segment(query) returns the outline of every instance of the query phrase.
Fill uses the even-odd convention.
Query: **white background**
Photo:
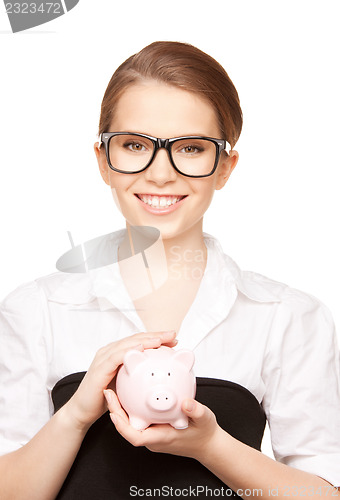
[[[112,73],[123,60],[154,40],[174,40],[192,43],[216,58],[226,69],[239,92],[244,115],[244,129],[236,148],[240,154],[240,161],[225,188],[217,193],[205,221],[205,231],[219,237],[225,251],[244,269],[253,270],[317,296],[331,309],[339,331],[340,319],[339,296],[340,267],[339,214],[339,132],[340,106],[339,89],[340,7],[338,1],[288,0],[211,0],[205,3],[194,0],[163,2],[157,0],[101,1],[80,0],[79,4],[66,15],[47,24],[22,33],[12,34],[3,4],[0,5],[0,47],[1,59],[0,100],[0,199],[1,233],[0,258],[0,299],[21,283],[55,271],[55,262],[70,246],[66,231],[71,231],[76,244],[123,227],[124,221],[114,205],[110,190],[101,180],[92,147],[96,137],[101,99]]]

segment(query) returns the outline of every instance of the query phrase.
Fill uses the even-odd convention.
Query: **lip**
[[[174,211],[182,205],[185,200],[188,196],[189,195],[177,195],[169,194],[161,193],[163,194],[149,193],[138,193],[138,195],[142,195],[157,196],[185,196],[181,200],[172,205],[162,208],[155,208],[144,202],[137,196],[137,193],[135,193],[135,196],[138,201],[146,211],[152,214],[159,215],[165,215],[170,213]]]

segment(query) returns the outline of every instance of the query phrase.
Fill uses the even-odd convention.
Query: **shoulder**
[[[267,347],[269,351],[274,350],[280,358],[286,354],[305,362],[306,357],[311,350],[318,353],[319,362],[323,359],[329,359],[338,354],[338,345],[337,336],[332,314],[326,305],[316,297],[299,289],[293,288],[284,283],[273,280],[258,273],[246,271],[241,273],[243,285],[246,291],[251,289],[255,297],[263,296],[264,290],[275,296],[275,301],[270,302],[271,306],[267,318],[271,324]]]
[[[31,311],[37,308],[45,306],[49,302],[72,303],[83,303],[90,297],[89,292],[91,288],[91,278],[85,273],[66,273],[58,271],[53,273],[22,284],[9,293],[0,304],[1,310],[14,310],[23,311],[29,307]]]
[[[259,273],[248,271],[241,271],[241,286],[244,292],[249,296],[250,292],[253,299],[263,301],[263,297],[275,304],[275,312],[276,322],[284,329],[288,327],[300,326],[299,331],[309,331],[310,335],[321,326],[324,331],[334,332],[335,329],[332,314],[328,308],[318,297],[306,292],[292,287],[284,283],[269,278]]]
[[[259,298],[265,292],[269,293],[276,298],[278,302],[288,305],[292,305],[294,304],[303,308],[309,308],[323,305],[319,299],[311,294],[293,287],[285,283],[275,280],[257,272],[249,271],[241,271],[241,276],[240,280],[245,290],[253,290],[256,298],[256,291]]]
[[[31,306],[39,302],[43,302],[45,298],[51,294],[55,289],[59,287],[63,280],[62,273],[55,272],[55,273],[27,282],[21,284],[5,296],[0,305],[3,310],[21,309],[23,305]]]
[[[85,275],[56,272],[19,285],[0,302],[0,341],[2,348],[6,345],[7,352],[18,352],[22,349],[36,352],[51,345],[54,329],[58,326],[61,310],[66,305],[84,303],[83,297],[89,295],[89,287],[84,285],[84,280],[89,278]]]
[[[84,276],[77,275],[58,272],[53,273],[22,284],[17,287],[8,294],[0,303],[0,335],[7,338],[17,336],[21,338],[30,338],[32,342],[39,337],[47,335],[50,329],[50,310],[51,302],[70,303],[81,303],[84,294],[88,294],[88,287],[84,287]]]
[[[272,305],[278,315],[281,315],[288,320],[294,317],[310,315],[314,317],[312,313],[320,315],[332,323],[332,317],[327,307],[316,297],[306,292],[293,287],[283,282],[278,281],[256,272],[241,269],[231,257],[224,253],[218,241],[213,237],[209,235],[205,235],[205,240],[208,248],[212,251],[214,258],[214,265],[219,279],[223,279],[228,286],[233,282],[240,296],[255,303]]]
[[[32,342],[38,338],[46,327],[45,322],[46,296],[42,284],[53,281],[53,275],[23,283],[10,292],[0,303],[0,334],[2,338],[13,339],[15,337],[26,338],[30,338]]]
[[[56,265],[57,271],[20,285],[7,295],[0,303],[2,309],[6,308],[19,307],[24,303],[43,302],[47,301],[65,303],[84,303],[93,298],[93,294],[89,293],[93,285],[93,281],[97,273],[102,277],[116,261],[115,257],[119,241],[121,241],[125,233],[124,229],[95,238],[73,248],[65,253],[57,260]],[[84,259],[86,255],[86,266]]]

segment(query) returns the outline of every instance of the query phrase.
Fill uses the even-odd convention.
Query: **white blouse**
[[[204,234],[207,249],[207,264],[197,295],[178,332],[178,348],[188,348],[194,351],[196,359],[194,369],[196,376],[217,378],[237,383],[248,389],[262,405],[268,419],[274,456],[278,461],[322,477],[335,486],[340,486],[340,395],[339,350],[332,318],[327,308],[316,298],[255,273],[241,271],[233,261],[225,255],[216,239]],[[8,295],[0,306],[0,455],[12,451],[27,443],[52,415],[51,391],[57,381],[69,374],[87,370],[96,352],[101,346],[135,333],[146,330],[122,281],[117,263],[97,269],[81,273],[57,272],[22,285]],[[125,230],[107,236],[105,243],[110,250],[116,252]]]

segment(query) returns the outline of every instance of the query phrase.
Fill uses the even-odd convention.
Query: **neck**
[[[206,262],[207,254],[207,250],[204,241],[202,230],[197,231],[197,228],[194,227],[189,230],[173,238],[162,239],[168,264],[171,265],[175,262],[178,264],[184,265],[187,267],[192,267],[197,266],[197,262]]]
[[[154,270],[157,265],[164,267],[164,256],[165,258],[170,279],[173,273],[178,274],[180,270],[184,270],[200,268],[203,271],[206,265],[207,253],[202,230],[202,219],[198,223],[186,231],[173,237],[159,239],[159,233],[149,228],[135,228],[128,223],[126,224],[127,230],[124,238],[119,247],[119,260],[121,261],[133,255],[135,255],[153,246],[152,261]],[[146,257],[144,254],[144,261]]]

